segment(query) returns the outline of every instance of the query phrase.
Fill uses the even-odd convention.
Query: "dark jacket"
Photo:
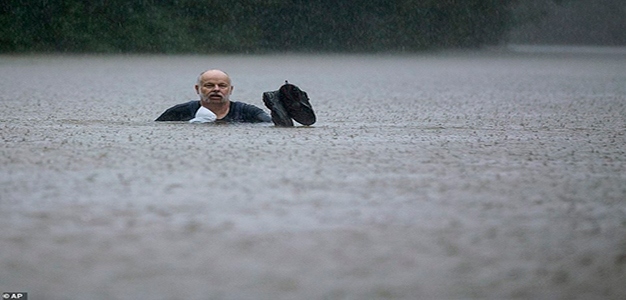
[[[261,109],[253,105],[231,100],[228,114],[223,118],[216,121],[233,122],[250,122],[254,123],[259,122],[271,122],[271,117]],[[200,107],[200,100],[195,100],[176,105],[168,109],[158,117],[155,121],[188,121],[194,118],[197,111]]]

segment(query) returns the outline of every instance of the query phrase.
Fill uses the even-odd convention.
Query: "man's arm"
[[[270,116],[268,114],[263,111],[261,111],[258,115],[257,113],[257,118],[259,121],[260,122],[272,122],[272,120]]]
[[[243,106],[242,112],[243,118],[245,122],[251,122],[255,123],[264,122],[272,122],[271,117],[259,107],[249,104],[244,103]]]

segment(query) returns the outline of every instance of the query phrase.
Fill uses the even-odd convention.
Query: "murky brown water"
[[[0,208],[0,291],[27,291],[32,299],[595,299],[626,298],[626,55],[619,51],[550,51],[454,53],[414,55],[218,56],[0,56]],[[318,123],[309,128],[275,128],[269,125],[202,125],[152,122],[166,107],[196,98],[193,87],[197,74],[207,68],[222,68],[232,75],[235,87],[233,98],[263,107],[260,93],[278,88],[286,79],[307,91],[318,114]]]

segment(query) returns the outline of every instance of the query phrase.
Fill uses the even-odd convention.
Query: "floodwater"
[[[622,299],[626,298],[626,51],[554,51],[497,50],[406,55],[128,56],[68,55],[0,55],[0,208],[0,291],[27,291],[32,299]],[[197,75],[206,68],[222,68],[232,75],[235,87],[233,99],[262,106],[261,92],[277,89],[286,79],[307,91],[319,118],[313,127],[277,128],[269,124],[220,125],[152,122],[165,108],[197,98],[193,86]]]

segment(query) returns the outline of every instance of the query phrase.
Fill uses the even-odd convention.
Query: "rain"
[[[366,1],[234,0],[230,2],[186,0],[152,1],[8,1],[1,3],[0,36],[0,292],[4,297],[25,292],[32,299],[621,299],[626,297],[626,6],[618,0],[441,1],[429,0]],[[176,104],[199,99],[194,87],[199,73],[210,68],[227,71],[235,87],[231,99],[257,106],[269,114],[261,94],[278,89],[286,80],[307,92],[318,120],[311,126],[278,127],[270,123],[222,123],[154,122],[163,111]]]

